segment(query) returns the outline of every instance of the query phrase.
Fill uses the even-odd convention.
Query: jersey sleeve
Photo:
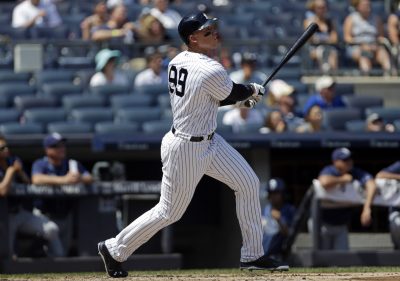
[[[31,173],[33,175],[40,174],[44,174],[44,162],[40,159],[39,159],[35,161],[32,166]]]
[[[231,92],[233,85],[233,83],[228,74],[221,64],[214,62],[206,69],[204,69],[204,88],[211,96],[220,101],[228,97]]]

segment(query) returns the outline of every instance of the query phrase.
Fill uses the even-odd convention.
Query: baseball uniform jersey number
[[[176,66],[171,66],[169,72],[169,90],[170,94],[175,94],[180,97],[184,97],[183,96],[185,92],[185,88],[186,80],[188,75],[188,71],[184,68],[180,68],[178,72]]]

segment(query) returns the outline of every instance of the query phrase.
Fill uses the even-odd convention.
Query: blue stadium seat
[[[398,120],[394,120],[393,125],[394,125],[397,132],[399,132],[400,130],[400,119],[396,119]]]
[[[82,86],[84,90],[85,90],[89,89],[89,85],[91,77],[95,74],[95,70],[93,69],[83,69],[75,72],[76,79],[78,84]]]
[[[17,110],[13,108],[9,108],[7,109],[1,109],[0,112],[0,124],[9,123],[14,123],[19,122],[20,117],[21,113]]]
[[[157,98],[157,102],[159,107],[163,109],[166,109],[171,107],[170,95],[159,95]]]
[[[106,99],[105,98],[100,96],[86,95],[73,95],[69,96],[64,96],[62,99],[62,103],[64,108],[69,111],[79,108],[98,108],[105,107],[106,103]]]
[[[93,128],[92,124],[83,122],[76,123],[72,122],[52,122],[47,125],[47,131],[48,133],[52,133],[57,132],[64,135],[65,134],[76,134],[91,133],[93,132]]]
[[[22,116],[24,121],[27,123],[35,123],[44,125],[44,128],[48,123],[55,122],[66,121],[67,115],[64,109],[56,108],[37,108],[35,109],[29,109],[24,111]]]
[[[365,109],[365,115],[368,116],[373,113],[377,113],[385,122],[392,122],[400,118],[400,108],[396,107],[370,107]]]
[[[76,70],[94,68],[95,64],[93,58],[89,57],[72,57],[62,56],[58,58],[58,64],[59,68],[64,69],[69,69]]]
[[[29,33],[29,29],[25,28],[13,28],[12,26],[8,25],[0,25],[0,34],[9,36],[10,38],[15,39],[29,39],[30,35]]]
[[[216,129],[216,132],[221,134],[228,133],[232,133],[233,131],[232,127],[231,125],[219,124]]]
[[[233,130],[237,133],[258,133],[260,128],[262,127],[262,124],[244,124],[246,125],[241,125],[237,126],[237,130]]]
[[[30,35],[31,39],[64,39],[68,38],[68,34],[69,30],[67,25],[64,24],[56,27],[35,27],[30,29]]]
[[[102,85],[104,86],[100,86],[92,87],[90,88],[90,92],[96,95],[98,95],[108,97],[116,95],[125,95],[130,93],[131,91],[130,87],[129,86],[115,85]]]
[[[353,95],[354,93],[354,85],[352,84],[336,84],[335,87],[335,91],[337,95],[343,95],[341,96],[348,95]]]
[[[134,88],[134,93],[137,94],[141,94],[153,96],[157,96],[161,94],[168,94],[168,86],[163,84],[159,85],[147,85],[139,87]]]
[[[15,108],[16,108],[22,112],[23,111],[27,109],[36,108],[43,108],[56,107],[58,103],[57,100],[52,97],[46,97],[48,98],[43,97],[33,96],[18,96],[14,98],[14,104]]]
[[[170,120],[155,120],[153,121],[149,121],[143,122],[142,127],[143,132],[151,134],[158,133],[164,134],[170,130],[172,126],[172,121]]]
[[[4,96],[7,100],[7,104],[11,105],[13,101],[16,96],[26,96],[30,95],[31,96],[35,94],[36,92],[36,87],[18,82],[10,83],[12,82],[8,83],[2,83],[0,89],[0,96]]]
[[[59,102],[64,95],[82,94],[82,87],[79,85],[75,85],[71,83],[67,82],[55,82],[53,83],[47,83],[43,84],[42,89],[43,95],[46,96],[50,96],[56,98]]]
[[[81,109],[75,109],[70,112],[70,120],[74,122],[85,122],[94,125],[95,123],[107,121],[113,121],[113,114],[112,109],[106,108],[83,108]]]
[[[98,122],[100,123],[96,123],[94,129],[95,133],[102,134],[128,134],[132,133],[137,132],[141,129],[138,123],[124,123],[104,122]]]
[[[356,108],[364,112],[365,109],[369,107],[382,107],[383,105],[383,97],[379,96],[366,96],[350,95],[346,95],[348,96],[343,96],[343,100],[346,104],[349,107]]]
[[[366,121],[364,120],[350,120],[352,121],[347,121],[345,124],[346,131],[353,132],[365,132],[366,130]]]
[[[52,69],[50,70],[44,70],[36,72],[34,76],[35,76],[37,86],[40,88],[44,85],[43,84],[49,83],[49,84],[58,82],[71,83],[72,83],[74,77],[74,73],[72,71],[68,70],[58,70]]]
[[[120,123],[124,123],[137,122],[142,123],[148,121],[156,120],[160,120],[161,114],[161,109],[159,108],[150,107],[144,108],[146,107],[142,107],[140,108],[135,108],[134,110],[130,109],[120,109],[116,112],[115,121],[115,122]]]
[[[324,110],[323,113],[323,124],[327,130],[340,130],[344,131],[346,129],[345,125],[347,121],[356,120],[360,120],[361,118],[361,114],[360,110],[352,108],[332,108],[334,109]]]
[[[6,108],[9,106],[9,102],[7,97],[3,96],[0,96],[0,107],[1,109]]]
[[[127,95],[123,95],[111,96],[110,99],[110,103],[113,109],[117,110],[121,108],[142,107],[148,107],[152,105],[154,100],[153,97],[146,95],[131,94]]]
[[[27,134],[27,135],[34,134],[41,134],[43,133],[43,129],[41,124],[29,123],[30,124],[11,123],[7,123],[5,124],[1,124],[0,127],[0,133],[4,135]]]
[[[31,73],[27,72],[21,72],[17,73],[12,70],[1,70],[0,73],[0,83],[20,82],[23,84],[29,84],[29,80],[30,80],[32,76]]]

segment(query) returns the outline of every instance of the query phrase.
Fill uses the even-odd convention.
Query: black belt
[[[210,134],[206,137],[200,136],[191,136],[189,140],[189,141],[194,142],[200,142],[206,139],[209,140],[211,140],[213,138],[214,132]],[[174,135],[176,131],[176,130],[173,126],[171,130]]]

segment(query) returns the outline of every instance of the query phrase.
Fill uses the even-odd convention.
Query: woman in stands
[[[338,65],[338,53],[335,45],[338,43],[338,35],[334,23],[328,16],[328,8],[325,0],[312,0],[308,5],[309,10],[312,12],[304,21],[304,28],[308,27],[310,23],[314,22],[318,24],[319,30],[312,36],[311,41],[312,46],[310,46],[310,56],[312,60],[318,63],[319,67],[324,73],[337,71]]]
[[[383,69],[385,75],[391,75],[391,66],[389,53],[382,44],[387,40],[384,36],[384,27],[382,21],[379,16],[373,14],[371,10],[371,5],[370,0],[352,0],[352,5],[356,10],[347,16],[344,22],[344,40],[347,45],[347,55],[351,57],[354,61],[358,63],[360,69],[363,75],[369,75],[374,62],[378,63]]]
[[[393,1],[392,9],[392,13],[389,15],[387,25],[388,36],[393,47],[392,50],[392,54],[395,62],[396,62],[398,70],[400,67],[400,1],[398,0],[397,1]]]
[[[106,1],[99,1],[95,6],[93,15],[91,15],[87,17],[82,21],[81,26],[82,35],[82,39],[86,40],[90,40],[92,36],[93,31],[97,28],[101,26],[105,26],[106,25],[109,18],[108,9],[107,11]]]
[[[308,133],[317,132],[322,130],[322,127],[323,115],[321,107],[319,105],[315,104],[308,110],[304,118],[305,119],[305,123],[299,126],[294,130],[299,133]]]

